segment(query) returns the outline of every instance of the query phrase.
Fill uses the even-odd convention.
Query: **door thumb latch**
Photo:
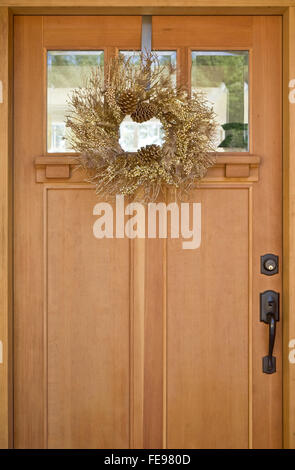
[[[263,357],[262,362],[262,368],[264,373],[271,374],[276,372],[276,359],[273,355],[273,351],[275,342],[276,332],[276,324],[279,320],[279,293],[269,290],[260,294],[260,321],[265,323],[269,325],[269,351],[267,356]]]

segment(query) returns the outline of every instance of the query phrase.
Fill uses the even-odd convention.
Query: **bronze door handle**
[[[260,294],[260,321],[261,321],[269,325],[269,348],[268,355],[263,357],[262,362],[262,368],[264,373],[271,374],[276,372],[276,359],[273,355],[276,333],[276,322],[279,321],[279,293],[272,291],[266,291]]]

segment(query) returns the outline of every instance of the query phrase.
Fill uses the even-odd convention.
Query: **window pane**
[[[133,152],[144,146],[155,144],[161,146],[164,142],[164,134],[161,122],[155,118],[150,119],[150,120],[140,124],[134,122],[130,116],[126,116],[120,127],[120,139],[119,141],[122,148],[126,151]],[[171,73],[171,66],[176,69],[176,51],[152,51],[157,54],[160,65],[165,66],[163,73]],[[140,51],[119,51],[126,57],[133,57],[134,66],[138,66],[140,58]],[[175,70],[171,76],[173,82],[176,83],[176,70]]]
[[[236,152],[248,151],[249,147],[248,128],[248,110],[249,106],[248,95],[248,51],[193,51],[192,56],[192,91],[204,91],[216,114],[216,119],[219,124],[217,141],[218,151],[228,152],[232,151]]]
[[[64,139],[65,135],[65,116],[67,112],[67,102],[69,94],[76,88],[82,86],[88,76],[93,68],[99,66],[103,66],[104,56],[103,51],[48,51],[47,56],[47,148],[48,152],[71,152],[72,150],[67,147],[67,141]]]

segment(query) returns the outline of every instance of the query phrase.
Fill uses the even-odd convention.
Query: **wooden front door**
[[[63,146],[62,91],[72,86],[77,61],[66,70],[59,85],[50,82],[49,57],[55,56],[55,64],[67,67],[57,57],[83,52],[105,62],[119,50],[140,50],[141,16],[15,17],[14,209],[14,445],[18,448],[276,448],[282,446],[282,379],[281,346],[282,317],[278,323],[275,347],[276,373],[268,374],[262,372],[262,357],[268,353],[268,325],[260,321],[259,295],[266,290],[281,292],[281,263],[277,275],[268,276],[261,273],[260,256],[269,253],[277,254],[281,262],[282,226],[281,38],[282,32],[281,16],[153,17],[153,48],[173,52],[176,58],[178,82],[204,87],[213,99],[218,95],[218,117],[229,125],[220,127],[224,140],[216,163],[189,201],[201,203],[201,245],[195,249],[183,249],[182,239],[96,239],[93,234],[93,209],[97,201],[93,188],[84,182],[82,174],[75,170],[75,160]],[[231,60],[222,70],[218,56],[247,57],[248,75],[237,92],[230,73]],[[241,132],[234,144],[229,132],[238,119]],[[233,119],[235,106],[234,99],[243,101],[243,115]],[[199,74],[198,64],[204,67]]]

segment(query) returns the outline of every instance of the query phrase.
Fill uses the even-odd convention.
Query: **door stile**
[[[130,404],[130,447],[139,449],[143,448],[144,410],[144,331],[145,309],[145,271],[146,267],[145,244],[145,239],[135,239],[130,241],[131,290],[130,288],[131,297],[130,306],[131,304],[130,327]]]
[[[249,345],[248,349],[249,379],[248,392],[249,396],[248,401],[248,425],[249,445],[249,449],[253,449],[253,330],[253,261],[253,186],[251,185],[248,192],[248,261],[249,265],[248,278],[248,291],[249,289],[248,298],[249,298],[248,302],[248,341]]]
[[[253,58],[252,113],[253,153],[261,156],[262,160],[259,180],[253,188],[253,343],[253,448],[276,448],[282,446],[282,414],[281,410],[282,402],[282,324],[284,316],[284,311],[277,326],[275,350],[274,354],[277,358],[277,373],[270,375],[261,372],[261,358],[265,355],[268,345],[268,331],[260,321],[259,304],[259,294],[269,288],[281,293],[282,281],[282,273],[269,277],[260,273],[260,257],[266,253],[275,253],[282,260],[282,197],[278,202],[278,195],[282,195],[282,159],[277,157],[282,154],[282,102],[281,98],[282,82],[282,64],[281,60],[282,48],[282,17],[253,17]],[[261,76],[272,77],[272,80],[264,80],[263,85],[257,78]],[[276,38],[273,37],[276,30]],[[258,110],[263,110],[263,114]]]
[[[294,212],[295,190],[294,182],[295,172],[294,161],[295,163],[295,110],[294,95],[295,63],[295,7],[291,6],[284,13],[283,20],[284,76],[283,90],[284,104],[283,116],[284,148],[283,195],[284,194],[283,214],[284,234],[283,239],[284,261],[283,300],[284,322],[283,326],[284,332],[283,345],[283,426],[284,448],[295,449],[295,367],[294,363],[295,315],[295,285],[294,272],[295,256],[294,252],[295,240],[295,229]]]

